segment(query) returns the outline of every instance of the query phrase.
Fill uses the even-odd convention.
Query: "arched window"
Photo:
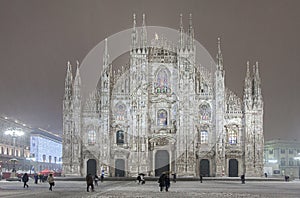
[[[96,134],[94,130],[90,130],[89,132],[88,130],[88,144],[95,144],[96,142]]]
[[[155,87],[155,92],[158,93],[168,93],[170,92],[168,80],[168,73],[166,69],[161,69],[157,74],[156,78]]]
[[[211,109],[209,105],[207,104],[202,104],[201,106],[200,104],[199,111],[201,120],[210,120],[211,118]]]
[[[45,153],[42,157],[43,162],[47,161],[46,160],[46,157]]]
[[[227,127],[228,139],[228,143],[231,144],[237,144],[238,134],[238,127],[236,125],[232,125],[234,126]]]
[[[118,104],[117,104],[115,108],[116,112],[116,120],[125,120],[126,116],[126,106],[124,104],[120,103]]]
[[[208,132],[205,130],[203,130],[199,133],[201,133],[200,136],[200,143],[203,144],[208,144]]]
[[[117,130],[116,137],[116,143],[119,144],[124,144],[124,131],[120,130],[118,132]]]
[[[164,110],[159,110],[157,116],[157,125],[162,126],[167,126],[167,112]]]

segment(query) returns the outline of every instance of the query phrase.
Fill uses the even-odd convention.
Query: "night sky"
[[[132,15],[136,12],[138,25],[141,25],[142,13],[146,14],[146,25],[170,27],[177,30],[179,26],[179,14],[183,14],[185,29],[188,25],[188,15],[192,12],[195,37],[210,53],[214,58],[217,51],[217,37],[222,37],[222,50],[226,75],[226,86],[242,98],[247,59],[253,65],[255,61],[259,61],[265,109],[264,120],[264,132],[266,140],[275,139],[300,139],[300,83],[299,79],[300,71],[300,10],[300,1],[294,0],[246,0],[209,0],[205,1],[197,0],[183,0],[179,1],[169,0],[104,1],[52,0],[28,0],[24,1],[8,0],[0,0],[0,114],[19,120],[34,127],[40,127],[61,134],[62,130],[62,103],[64,91],[64,81],[66,73],[66,63],[69,59],[74,67],[77,59],[81,62],[92,48],[107,37],[118,32],[132,27]]]

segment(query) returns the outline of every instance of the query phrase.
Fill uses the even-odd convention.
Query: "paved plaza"
[[[292,181],[288,182],[280,181],[250,181],[245,184],[242,184],[238,181],[222,181],[212,180],[201,183],[198,181],[179,181],[176,183],[171,183],[171,187],[168,192],[159,192],[158,182],[154,181],[147,181],[145,185],[139,185],[133,181],[106,181],[96,186],[94,192],[86,192],[86,185],[84,181],[61,181],[57,180],[52,192],[48,190],[49,186],[47,183],[34,184],[32,179],[29,183],[29,188],[23,188],[23,182],[10,182],[1,180],[0,183],[0,197],[23,198],[29,198],[38,197],[42,198],[59,197],[91,197],[107,197],[111,198],[118,197],[169,197],[175,198],[190,197],[195,197],[212,198],[219,197],[221,198],[234,197],[277,198],[287,197],[300,198],[300,181]]]

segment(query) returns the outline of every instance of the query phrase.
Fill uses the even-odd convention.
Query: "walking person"
[[[173,182],[176,183],[176,179],[177,177],[175,172],[173,175]]]
[[[38,184],[38,174],[36,172],[34,175],[35,184]]]
[[[88,193],[89,191],[89,190],[90,185],[93,193],[94,191],[93,179],[91,175],[92,174],[88,174],[86,177],[87,191]]]
[[[52,188],[55,184],[53,174],[50,173],[48,177],[47,176],[47,180],[49,184],[50,185],[49,190],[52,191]]]
[[[241,180],[242,184],[245,184],[245,175],[243,175],[245,174],[241,175]]]
[[[200,175],[200,183],[202,183],[203,179],[203,177],[201,173]]]
[[[165,189],[167,193],[168,191],[168,190],[170,187],[170,179],[168,174],[166,174],[165,179]]]
[[[163,189],[165,186],[165,174],[163,174],[159,177],[158,184],[159,182],[160,191],[163,191]]]
[[[26,185],[27,189],[29,187],[27,183],[29,180],[28,174],[26,173],[25,173],[22,178],[22,180],[24,184],[24,189]]]
[[[97,173],[94,178],[95,186],[98,186],[98,182],[99,178],[97,175]]]

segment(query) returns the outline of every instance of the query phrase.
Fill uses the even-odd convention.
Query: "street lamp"
[[[16,128],[8,128],[4,133],[5,135],[9,135],[12,136],[13,140],[13,156],[14,158],[9,160],[13,162],[13,168],[12,172],[11,177],[15,177],[16,173],[15,165],[16,161],[19,161],[14,157],[17,157],[16,154],[15,150],[16,138],[24,135],[24,131],[20,130],[22,129]]]

